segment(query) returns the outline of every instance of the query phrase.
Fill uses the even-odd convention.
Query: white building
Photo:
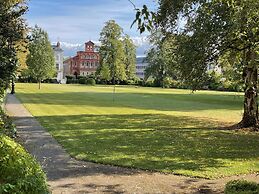
[[[55,59],[56,64],[57,76],[56,78],[59,83],[66,83],[64,75],[64,66],[63,62],[64,58],[64,51],[61,49],[60,42],[56,42],[58,43],[56,45],[52,45],[53,51],[54,51]]]
[[[144,79],[145,75],[145,69],[147,68],[148,64],[149,63],[145,62],[145,57],[137,57],[136,62],[136,76],[140,78],[140,79]]]

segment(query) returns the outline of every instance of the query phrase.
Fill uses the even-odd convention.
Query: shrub
[[[18,144],[8,137],[4,135],[0,135],[0,182],[1,180],[0,189],[0,193],[35,194],[35,193],[40,194],[45,194],[49,193],[48,188],[46,181],[46,177],[40,166],[31,155],[26,152],[22,146]]]
[[[66,82],[66,84],[72,84],[72,79],[67,79]]]
[[[127,80],[127,85],[136,85],[137,81],[132,79],[131,80]]]
[[[258,194],[259,192],[259,184],[255,183],[256,182],[251,182],[244,180],[234,180],[227,183],[224,192],[226,194]]]
[[[181,85],[180,84],[177,80],[171,80],[171,86],[169,87],[173,88],[177,88]]]
[[[172,84],[172,82],[171,78],[165,78],[163,81],[163,87],[166,88],[170,88]]]
[[[4,134],[8,136],[13,138],[16,137],[16,128],[9,116],[5,114],[3,110],[2,110],[0,106],[0,133],[3,134]]]
[[[78,80],[83,79],[85,79],[86,81],[87,77],[85,76],[77,76],[77,78]]]
[[[153,81],[149,80],[150,81],[146,81],[144,84],[144,86],[149,87],[153,87],[154,85]]]
[[[86,78],[81,77],[78,81],[79,84],[86,84]]]
[[[74,76],[68,75],[66,76],[65,76],[67,80],[70,80],[74,78]]]
[[[95,85],[96,84],[95,79],[91,78],[89,78],[86,80],[86,84],[89,85]]]

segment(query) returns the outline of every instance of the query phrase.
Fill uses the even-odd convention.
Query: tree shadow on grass
[[[212,177],[224,175],[224,172],[218,172],[219,167],[227,170],[229,162],[244,161],[255,161],[259,156],[259,138],[258,134],[248,134],[231,131],[215,130],[218,123],[206,120],[200,120],[189,117],[183,117],[171,116],[160,114],[138,114],[116,115],[89,115],[56,116],[47,116],[37,117],[41,124],[48,129],[51,133],[70,154],[77,159],[121,166],[158,171],[202,177]],[[255,168],[250,170],[259,170],[259,164]]]
[[[78,105],[83,106],[106,107],[120,107],[118,108],[127,107],[146,110],[172,111],[187,112],[205,110],[218,110],[222,109],[235,110],[242,110],[242,99],[236,98],[230,95],[204,94],[183,94],[167,93],[163,94],[140,93],[115,93],[115,102],[113,102],[113,93],[93,92],[85,92],[75,92],[53,93],[22,93],[18,94],[19,99],[24,103],[33,104],[60,105]]]

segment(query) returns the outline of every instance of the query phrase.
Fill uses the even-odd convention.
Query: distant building
[[[59,83],[65,83],[65,81],[63,71],[64,67],[63,63],[64,51],[61,49],[60,42],[56,42],[58,43],[56,45],[52,45],[53,51],[54,51],[55,59],[56,68],[57,72],[57,76],[56,78]]]
[[[78,51],[76,56],[70,58],[64,61],[65,67],[65,75],[73,75],[77,76],[78,75],[85,76],[90,75],[95,73],[99,65],[99,53],[95,51],[95,45],[92,41],[88,41],[90,42],[85,43],[85,51]]]
[[[145,59],[147,58],[143,57],[137,57],[136,62],[136,76],[142,79],[144,79],[145,75],[145,69],[147,68],[148,64],[149,63],[145,62]]]

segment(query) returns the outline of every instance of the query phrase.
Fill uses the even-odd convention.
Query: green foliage
[[[3,99],[5,90],[7,86],[6,87],[6,82],[0,78],[0,105],[2,100]]]
[[[4,134],[8,136],[13,138],[16,137],[16,128],[9,116],[5,114],[3,110],[2,110],[0,106],[0,134]]]
[[[150,31],[153,29],[153,24],[156,23],[157,18],[157,14],[155,12],[149,11],[148,7],[145,5],[143,5],[142,9],[138,8],[135,7],[135,5],[133,5],[135,8],[136,12],[136,14],[135,19],[131,25],[131,27],[136,23],[140,32],[141,33],[145,32],[146,28],[149,32]]]
[[[155,80],[155,86],[165,87],[169,87],[169,86],[166,82],[172,78],[176,78],[177,72],[175,67],[176,65],[176,56],[177,55],[173,54],[175,49],[176,49],[176,44],[175,37],[173,36],[167,36],[166,38],[162,39],[162,33],[159,31],[155,31],[151,34],[150,39],[151,44],[152,42],[152,48],[148,51],[146,61],[149,65],[148,66],[145,70],[145,79],[146,81],[149,77],[153,77]]]
[[[259,184],[255,183],[256,182],[251,182],[244,180],[234,180],[227,183],[224,192],[226,194],[258,194],[259,192]]]
[[[86,84],[86,78],[79,78],[78,81],[79,84]]]
[[[24,39],[24,36],[26,28],[25,22],[22,17],[27,10],[27,6],[25,5],[24,0],[2,0],[0,3],[0,41],[0,79],[7,83],[13,78],[18,65],[17,60],[17,47],[19,46],[19,42]]]
[[[133,42],[128,35],[126,35],[123,40],[124,51],[125,55],[124,64],[125,62],[125,68],[126,72],[127,80],[134,79],[135,79],[136,65],[136,47]]]
[[[114,81],[121,81],[134,78],[136,54],[135,55],[136,50],[131,39],[130,40],[129,36],[122,37],[122,33],[123,29],[113,20],[109,20],[105,25],[100,34],[100,39],[101,45],[99,50],[101,61],[97,73],[101,80],[109,81],[113,80]]]
[[[73,79],[74,77],[75,76],[67,75],[66,74],[66,79]]]
[[[231,78],[239,76],[234,74],[242,72],[242,76],[244,87],[245,96],[244,101],[244,112],[242,120],[239,124],[240,127],[252,127],[256,128],[259,125],[257,95],[259,57],[259,21],[258,17],[259,13],[259,1],[255,0],[241,0],[237,1],[229,0],[212,0],[208,1],[200,0],[160,0],[155,22],[156,29],[160,29],[166,38],[169,34],[177,37],[177,43],[178,47],[175,52],[177,55],[175,64],[181,78],[183,80],[191,86],[193,90],[197,90],[206,80],[206,75],[207,67],[211,64],[220,64],[222,67],[227,66],[233,68]],[[138,27],[142,33],[142,28],[150,28],[145,22],[151,21],[149,16],[147,15],[149,11],[143,7],[142,14],[137,9],[136,21],[138,21]],[[217,85],[212,86],[217,88]]]
[[[0,187],[0,193],[27,194],[45,194],[49,193],[45,175],[40,166],[33,157],[28,154],[21,146],[9,138],[3,135],[0,135],[0,178],[1,182]]]
[[[67,79],[66,85],[67,84],[78,84],[79,82],[79,80],[74,78],[72,79]]]
[[[86,84],[89,85],[95,85],[96,84],[95,79],[91,78],[89,78],[86,80]]]
[[[29,53],[27,57],[27,63],[30,75],[31,76],[36,79],[39,83],[43,80],[45,79],[52,78],[54,75],[56,70],[55,67],[55,62],[53,50],[52,48],[46,32],[37,26],[35,26],[32,30],[30,37],[30,41],[28,45],[29,51]]]

